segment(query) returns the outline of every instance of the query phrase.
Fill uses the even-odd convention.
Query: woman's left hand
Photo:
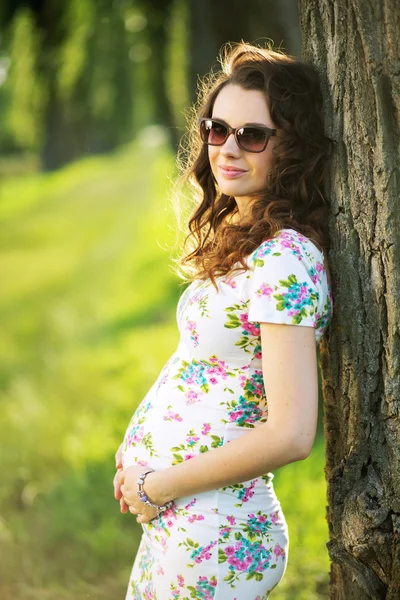
[[[146,523],[154,519],[157,515],[157,509],[151,507],[141,501],[137,493],[139,488],[137,482],[138,477],[147,470],[144,466],[134,465],[118,472],[116,477],[118,477],[121,493],[126,503],[129,507],[129,512],[138,515],[136,521],[139,523]],[[144,487],[145,489],[146,480],[144,481]],[[151,497],[150,501],[154,502]]]

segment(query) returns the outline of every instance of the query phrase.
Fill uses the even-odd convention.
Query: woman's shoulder
[[[267,262],[269,268],[271,265],[271,260],[275,263],[275,259],[279,257],[279,262],[282,268],[292,265],[298,261],[308,266],[311,271],[325,271],[328,285],[331,289],[331,276],[328,263],[328,259],[323,250],[319,248],[315,242],[308,237],[294,229],[288,228],[284,228],[275,233],[273,237],[266,240],[257,247],[250,256],[249,264],[250,268],[261,267]]]
[[[324,254],[312,240],[303,234],[294,229],[289,228],[285,228],[276,232],[273,237],[262,242],[253,252],[250,256],[251,261],[255,264],[269,255],[274,256],[281,256],[288,257],[295,256],[298,260],[307,259],[314,261],[320,261],[324,259]]]

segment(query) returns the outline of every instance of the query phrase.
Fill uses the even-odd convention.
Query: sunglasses
[[[264,151],[267,145],[269,138],[277,135],[277,129],[272,129],[266,126],[250,125],[243,126],[236,128],[231,128],[228,124],[221,120],[205,117],[199,117],[198,120],[200,127],[200,137],[205,144],[213,146],[219,146],[224,144],[231,133],[233,133],[238,146],[245,151],[258,153]]]

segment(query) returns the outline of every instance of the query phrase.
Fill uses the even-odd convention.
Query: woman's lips
[[[228,169],[221,166],[219,166],[219,168],[224,176],[224,177],[229,178],[229,179],[238,177],[246,173],[248,171],[233,169]]]

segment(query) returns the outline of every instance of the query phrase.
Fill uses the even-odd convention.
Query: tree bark
[[[199,75],[202,77],[212,69],[214,73],[219,70],[220,66],[217,61],[217,56],[223,44],[227,42],[239,42],[243,39],[246,42],[258,44],[262,46],[269,40],[273,41],[274,45],[291,54],[300,56],[300,32],[298,18],[298,8],[296,0],[249,0],[245,3],[241,0],[202,0],[202,2],[190,2],[190,27],[189,50],[191,55],[189,78],[189,85],[193,101],[196,96],[197,80]]]
[[[330,574],[331,598],[338,600],[398,600],[400,596],[400,422],[399,417],[400,397],[400,205],[399,201],[400,99],[400,9],[398,0],[299,0],[303,59],[315,64],[320,74],[325,101],[327,132],[337,143],[327,191],[331,201],[329,261],[333,283],[334,313],[332,322],[321,352],[321,367],[325,413],[324,424],[326,443],[327,515],[330,539],[327,545],[332,564]]]

